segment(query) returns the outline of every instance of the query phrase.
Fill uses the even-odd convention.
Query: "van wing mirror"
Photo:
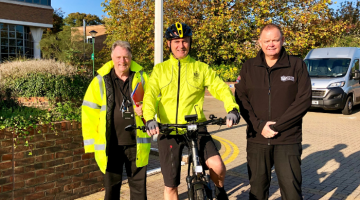
[[[354,72],[354,76],[353,79],[356,80],[360,80],[360,71],[359,70],[355,70]]]

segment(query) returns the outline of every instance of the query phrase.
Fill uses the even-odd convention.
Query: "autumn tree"
[[[103,24],[103,22],[99,17],[95,15],[82,13],[77,12],[75,13],[71,13],[64,19],[64,23],[68,26],[72,27],[76,27],[83,26],[83,19],[87,20],[86,21],[86,25],[96,25]]]
[[[356,2],[352,2],[348,1],[344,2],[341,3],[339,8],[335,11],[334,10],[334,14],[336,21],[345,21],[349,24],[348,25],[345,32],[340,36],[336,38],[335,42],[331,43],[332,44],[327,44],[327,46],[338,47],[360,47],[360,1],[358,0]]]
[[[286,47],[290,53],[305,56],[310,49],[318,47],[325,43],[331,42],[346,30],[349,22],[342,20],[335,20],[330,8],[331,0],[293,0],[289,1],[281,0],[245,0],[241,1],[235,0],[182,0],[176,1],[164,0],[164,31],[170,25],[178,21],[187,23],[193,29],[194,35],[190,54],[197,59],[207,63],[211,66],[223,64],[234,64],[240,67],[245,60],[255,56],[259,48],[257,41],[261,27],[269,22],[277,23],[283,28],[286,39]],[[132,44],[134,59],[148,69],[152,69],[154,56],[154,10],[155,2],[151,0],[142,0],[138,1],[128,0],[107,0],[102,4],[104,10],[111,17],[104,19],[108,34],[106,42],[109,47],[116,40],[126,40]],[[164,42],[164,60],[169,56],[169,50]]]
[[[57,8],[59,9],[54,9],[53,14],[53,28],[47,28],[45,31],[45,32],[56,33],[60,32],[63,28],[64,24],[64,12],[60,9],[62,8]]]
[[[356,35],[360,34],[360,1],[358,0],[356,2],[348,1],[342,2],[340,5],[340,6],[334,13],[336,20],[347,21],[349,24],[350,25],[348,30],[347,33],[352,34],[356,34]]]

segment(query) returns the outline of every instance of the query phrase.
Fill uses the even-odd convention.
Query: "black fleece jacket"
[[[244,119],[248,123],[247,132],[247,138],[249,142],[272,145],[277,144],[293,144],[302,142],[302,119],[311,105],[311,82],[306,65],[300,58],[288,55],[283,47],[279,59],[273,67],[269,68],[266,63],[264,54],[261,49],[255,58],[250,59],[245,62],[240,72],[241,80],[239,83],[235,84],[236,94],[235,93],[236,100],[240,107],[240,112]],[[274,121],[277,123],[271,128],[279,133],[276,136],[270,139],[265,138],[260,134],[267,121]]]

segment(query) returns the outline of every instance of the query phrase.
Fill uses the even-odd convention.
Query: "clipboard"
[[[131,97],[137,108],[138,107],[142,104],[142,103],[144,95],[144,90],[141,82],[138,82],[136,86],[132,93],[131,92]],[[144,118],[142,116],[141,118],[143,122],[145,126],[146,124],[146,122]]]

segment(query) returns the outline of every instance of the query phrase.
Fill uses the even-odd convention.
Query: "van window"
[[[351,70],[351,80],[352,78],[353,77],[355,76],[355,70],[359,70],[359,60],[355,60],[354,64]]]
[[[307,66],[307,67],[310,77],[340,77],[345,76],[349,67],[351,59],[339,58],[322,58],[320,59],[308,59],[304,60]]]

